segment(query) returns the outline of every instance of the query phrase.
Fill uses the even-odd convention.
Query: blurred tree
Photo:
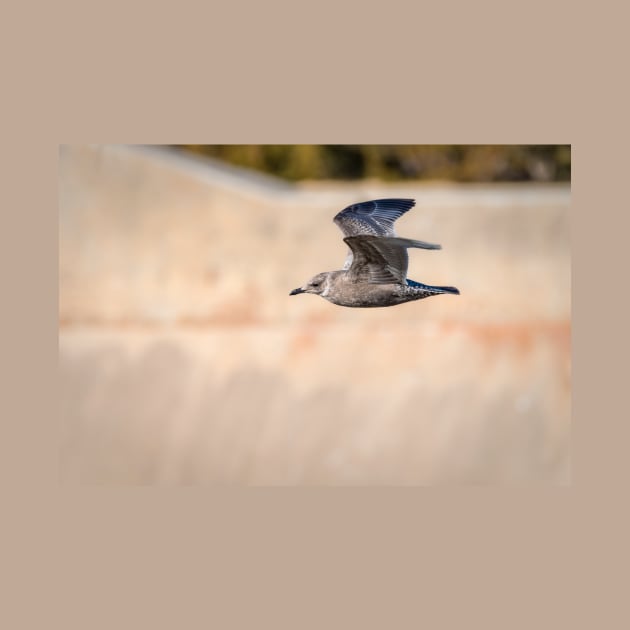
[[[523,181],[571,181],[571,145],[175,145],[180,149],[214,157],[233,164],[266,172],[292,181],[330,179],[354,179],[371,178],[385,180],[431,179],[470,182]]]

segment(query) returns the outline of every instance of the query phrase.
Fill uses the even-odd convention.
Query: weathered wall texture
[[[565,186],[469,186],[363,183],[292,186],[152,148],[106,147],[63,147],[60,153],[59,273],[61,416],[60,476],[64,483],[384,484],[565,483],[570,482],[570,309],[569,188]],[[410,278],[427,283],[457,285],[461,296],[441,296],[388,309],[342,309],[312,295],[287,296],[316,272],[341,267],[346,249],[331,217],[348,203],[385,196],[414,197],[418,205],[397,223],[398,234],[443,244],[441,252],[410,250]]]

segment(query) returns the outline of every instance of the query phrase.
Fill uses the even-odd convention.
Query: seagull
[[[344,242],[350,247],[342,270],[318,273],[303,286],[293,290],[289,295],[308,293],[318,295],[339,306],[364,308],[392,306],[440,294],[460,294],[456,287],[426,285],[407,278],[408,262],[408,247],[433,250],[441,249],[440,245],[396,236],[393,223],[415,205],[415,200],[394,198],[368,201],[350,205],[335,216],[334,221],[344,234]]]

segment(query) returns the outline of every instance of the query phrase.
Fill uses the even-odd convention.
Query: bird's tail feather
[[[407,284],[412,287],[417,288],[436,293],[437,294],[441,293],[460,294],[459,290],[457,288],[448,286],[436,286],[426,285],[422,283],[407,279]]]

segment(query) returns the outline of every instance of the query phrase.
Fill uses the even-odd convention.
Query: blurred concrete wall
[[[60,475],[66,483],[418,484],[539,482],[566,483],[570,480],[570,310],[569,187],[562,185],[441,185],[360,183],[291,185],[157,147],[63,147],[60,152],[59,285],[62,433]],[[331,217],[348,203],[386,196],[414,197],[418,205],[397,223],[398,234],[443,244],[443,251],[410,251],[410,278],[427,283],[457,285],[461,296],[441,296],[388,309],[343,309],[314,296],[287,296],[318,271],[340,268],[346,249]]]

